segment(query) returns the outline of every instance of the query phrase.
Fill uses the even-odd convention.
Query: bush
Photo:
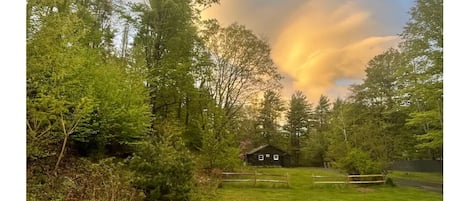
[[[368,153],[356,148],[352,148],[347,154],[346,156],[342,158],[337,161],[336,166],[340,169],[348,173],[349,174],[375,174],[382,173],[384,168],[384,163],[374,160],[370,157],[369,153]]]
[[[389,186],[394,187],[396,186],[391,178],[387,177],[386,176],[385,184]]]
[[[134,174],[128,170],[123,163],[119,162],[112,158],[103,159],[95,163],[83,158],[70,158],[62,164],[65,166],[61,168],[57,176],[53,175],[52,172],[45,170],[43,164],[28,164],[27,191],[27,200],[137,200],[135,201],[143,200],[144,196],[143,193],[132,187],[131,182]]]
[[[170,136],[156,142],[146,141],[139,144],[137,153],[130,159],[130,168],[136,172],[136,178],[134,184],[136,188],[141,189],[146,195],[146,200],[169,200],[173,201],[182,200],[189,200],[191,191],[193,185],[192,181],[193,175],[193,166],[192,158],[189,152],[185,147],[181,139],[177,136]]]
[[[202,169],[207,169],[211,170],[216,169],[220,169],[224,170],[231,171],[242,166],[242,161],[239,155],[240,152],[239,147],[233,147],[233,140],[226,137],[224,138],[217,138],[216,136],[217,134],[213,131],[207,131],[203,133],[202,143],[202,147],[199,153],[198,162]]]
[[[216,191],[221,182],[217,179],[217,175],[221,175],[222,170],[213,170],[212,172],[202,171],[204,170],[200,170],[195,173],[194,178],[194,187],[192,191],[190,196],[191,200],[196,201],[205,201],[216,200],[217,196],[217,195]]]

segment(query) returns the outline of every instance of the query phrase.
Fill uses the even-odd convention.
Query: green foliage
[[[382,162],[374,160],[371,158],[369,153],[359,149],[353,148],[347,151],[347,155],[339,160],[337,162],[335,165],[342,170],[349,174],[377,174],[383,172],[384,165]]]
[[[366,76],[362,83],[352,87],[350,99],[345,102],[337,100],[332,110],[328,127],[323,133],[327,134],[326,141],[320,144],[328,146],[324,159],[342,163],[341,168],[349,169],[359,173],[359,168],[367,169],[367,162],[362,166],[353,164],[349,157],[354,157],[344,151],[343,147],[362,150],[370,156],[356,155],[381,163],[386,163],[397,159],[430,158],[434,159],[441,157],[443,137],[442,76],[443,63],[442,16],[442,1],[422,1],[418,0],[410,12],[411,18],[407,24],[401,36],[400,50],[390,49],[376,56],[367,63]],[[318,132],[322,130],[320,126],[316,126]]]
[[[305,135],[310,127],[309,119],[312,113],[310,104],[309,104],[305,95],[300,91],[296,91],[292,96],[290,102],[289,109],[287,113],[287,122],[286,126],[287,130],[292,134],[290,135],[298,136]]]
[[[230,128],[223,125],[228,122],[223,110],[215,106],[206,109],[203,113],[202,123],[201,125],[202,137],[200,150],[199,165],[201,168],[210,170],[214,169],[231,170],[241,165],[241,161],[239,157],[240,150],[234,140],[232,135],[230,135]]]
[[[27,43],[27,97],[28,119],[27,123],[28,131],[27,135],[28,143],[28,158],[40,158],[46,156],[57,154],[57,146],[62,139],[66,142],[66,138],[82,127],[84,122],[89,118],[89,114],[94,104],[94,97],[90,96],[91,87],[90,83],[90,73],[86,70],[94,64],[88,60],[80,59],[89,55],[90,52],[84,46],[80,45],[79,41],[84,35],[84,31],[77,30],[75,26],[83,23],[81,19],[74,14],[69,14],[65,13],[61,15],[55,13],[43,18],[42,29],[38,30],[35,34]],[[54,28],[56,24],[61,24],[60,28]]]
[[[192,178],[194,169],[193,158],[183,143],[181,137],[181,130],[176,124],[169,122],[164,122],[159,125],[159,128],[156,132],[159,136],[152,137],[138,144],[137,150],[133,157],[130,159],[129,166],[135,173],[136,177],[134,183],[135,187],[142,190],[146,196],[145,200],[185,200],[189,199],[192,186]]]
[[[191,198],[194,186],[192,180],[194,168],[193,157],[186,147],[190,147],[203,161],[199,167],[204,167],[206,161],[212,161],[213,167],[232,169],[240,165],[238,145],[233,139],[233,133],[237,132],[235,116],[227,117],[221,105],[214,101],[206,85],[211,79],[213,69],[212,60],[202,39],[198,37],[196,25],[199,6],[209,6],[218,0],[185,1],[151,0],[149,5],[123,6],[120,2],[92,0],[88,1],[27,1],[27,152],[28,166],[34,173],[28,174],[29,198],[43,200],[121,200],[142,199],[137,191],[129,186],[131,182],[145,193],[147,200],[186,200]],[[114,16],[126,22],[128,27],[126,34],[132,34],[132,30],[138,32],[130,49],[123,45],[120,51],[112,45],[119,24],[114,24]],[[114,156],[123,158],[133,155],[130,161],[131,173],[123,165],[113,160],[93,164],[85,158],[99,159]],[[89,172],[83,173],[89,181],[73,174],[85,172],[86,167]],[[204,108],[212,108],[209,116],[203,114]],[[53,176],[51,170],[55,162],[57,176]],[[73,162],[77,157],[83,157],[85,162]],[[261,49],[270,51],[265,41]],[[101,182],[102,187],[96,187],[93,181]],[[273,65],[268,56],[261,58]],[[99,195],[94,197],[90,196],[91,190]],[[42,191],[48,192],[43,196],[37,196]],[[253,33],[246,29],[241,29],[247,33]],[[120,188],[127,196],[120,194]],[[123,43],[128,43],[127,39],[123,39]],[[115,52],[122,52],[119,57]]]
[[[27,199],[32,201],[35,200],[143,200],[144,196],[143,193],[132,187],[131,183],[134,177],[133,173],[127,169],[125,164],[112,158],[104,159],[94,163],[86,159],[82,159],[70,158],[66,163],[66,169],[60,171],[60,176],[52,176],[50,171],[44,171],[38,163],[28,166],[27,195]]]
[[[240,150],[236,147],[232,146],[229,139],[221,138],[217,138],[213,131],[206,131],[203,136],[202,144],[202,148],[200,152],[199,165],[206,169],[213,169],[232,170],[236,168],[241,166],[241,162],[239,154]]]
[[[314,128],[315,126],[319,132],[320,130],[320,132],[327,129],[329,123],[330,109],[330,103],[328,98],[326,97],[328,96],[321,95],[319,101],[318,105],[315,108],[313,118],[314,116]]]
[[[139,59],[143,60],[146,68],[147,76],[145,80],[150,91],[150,102],[152,109],[152,114],[158,117],[165,118],[182,118],[184,109],[188,112],[188,106],[194,93],[194,79],[193,75],[196,74],[197,67],[198,55],[195,51],[196,38],[196,29],[192,20],[194,12],[191,7],[190,1],[179,0],[175,1],[161,0],[151,0],[149,6],[140,6],[137,20],[139,23],[137,25],[138,32],[135,38],[135,45],[134,50]]]
[[[200,169],[194,173],[194,184],[195,184],[190,196],[191,200],[198,201],[205,201],[216,200],[217,192],[220,182],[218,179],[214,179],[214,175],[219,174],[221,170],[217,170],[209,171]]]
[[[27,42],[27,120],[28,159],[38,159],[55,155],[60,159],[65,151],[69,146],[68,137],[81,154],[86,155],[109,151],[117,155],[121,152],[122,148],[115,149],[111,147],[121,147],[133,142],[147,131],[150,118],[147,93],[141,73],[137,66],[128,67],[126,62],[115,57],[106,50],[110,44],[109,27],[106,23],[109,19],[110,5],[96,1],[80,2],[73,1],[68,4],[39,2],[33,1],[28,3],[31,8],[31,15],[39,17],[39,21],[31,19],[31,26],[35,26],[35,32],[30,35]],[[43,15],[39,12],[42,8],[51,12]],[[68,9],[76,5],[77,13]],[[59,8],[58,12],[54,12],[54,8]]]
[[[410,104],[409,107],[410,117],[407,125],[413,127],[413,133],[418,141],[417,149],[426,152],[431,152],[431,158],[442,157],[443,127],[443,0],[428,1],[418,0],[410,12],[411,18],[405,27],[401,35],[402,41],[399,46],[403,51],[405,63],[397,74],[403,78],[398,81],[402,88],[400,92]]]
[[[264,93],[264,99],[261,105],[259,115],[257,118],[257,131],[263,139],[261,144],[260,142],[259,145],[264,144],[271,144],[276,145],[280,143],[281,138],[279,130],[280,128],[278,121],[281,115],[285,108],[284,109],[283,103],[278,92],[273,91],[269,90]]]
[[[363,84],[354,86],[352,95],[355,105],[352,106],[356,108],[363,113],[355,119],[363,126],[356,129],[368,138],[365,143],[358,142],[363,150],[370,150],[374,158],[379,158],[387,161],[392,160],[401,155],[403,150],[396,149],[402,144],[405,139],[405,133],[402,118],[407,118],[406,114],[400,111],[396,90],[397,78],[395,74],[402,63],[401,57],[401,53],[394,49],[389,49],[383,53],[374,57],[368,64],[366,71],[367,76]]]
[[[143,83],[140,73],[134,67],[125,69],[123,62],[116,59],[111,59],[95,68],[95,80],[93,80],[93,95],[98,100],[93,109],[92,115],[93,117],[88,123],[87,127],[83,129],[79,134],[73,136],[73,140],[77,141],[78,148],[86,155],[90,153],[108,153],[112,155],[118,155],[129,152],[130,147],[129,145],[138,141],[147,133],[150,123],[150,107],[148,103],[148,93]]]
[[[325,142],[323,136],[325,135],[318,133],[320,132],[313,132],[309,134],[308,138],[304,139],[303,147],[300,149],[301,153],[300,165],[303,166],[311,166],[320,167],[324,165],[325,149],[326,151],[327,142]]]
[[[331,141],[327,137],[327,132],[330,126],[331,120],[331,115],[329,99],[325,96],[321,94],[318,105],[316,106],[312,115],[312,123],[313,131],[311,131],[309,136],[305,143],[305,151],[307,151],[306,155],[308,155],[314,166],[323,166],[326,161],[326,152]]]
[[[389,186],[394,187],[396,186],[392,179],[393,178],[387,177],[386,176],[385,184]]]
[[[310,121],[312,112],[311,107],[307,100],[306,96],[300,91],[297,91],[292,95],[287,113],[287,122],[285,128],[289,133],[290,140],[289,151],[292,156],[291,163],[294,166],[298,166],[300,163],[300,159],[301,139],[305,139],[310,131],[311,125]]]

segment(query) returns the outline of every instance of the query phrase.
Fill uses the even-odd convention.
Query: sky
[[[302,90],[312,104],[317,103],[321,94],[326,95],[332,100],[338,97],[344,98],[349,94],[348,87],[352,84],[360,83],[365,76],[364,70],[369,60],[391,47],[396,47],[399,39],[398,35],[402,30],[409,18],[408,12],[414,4],[414,0],[263,0],[222,0],[219,4],[205,10],[202,14],[203,19],[216,18],[224,27],[236,22],[244,25],[260,36],[268,40],[272,49],[272,57],[284,78],[282,82],[283,87],[281,94],[285,100],[289,100],[294,91]]]

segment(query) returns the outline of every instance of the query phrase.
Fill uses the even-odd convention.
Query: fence
[[[389,169],[391,170],[404,171],[425,172],[438,172],[443,173],[443,160],[409,160],[405,161],[396,161],[392,163]]]
[[[318,176],[312,175],[313,185],[318,184],[365,184],[380,183],[384,184],[386,179],[385,178],[386,176],[382,174],[374,174],[370,175],[357,175],[325,176]]]
[[[289,186],[289,177],[288,173],[284,174],[274,174],[256,173],[258,172],[250,173],[243,173],[227,172],[223,172],[221,181],[224,182],[252,182],[254,186],[259,182],[278,183],[287,184],[285,185]]]

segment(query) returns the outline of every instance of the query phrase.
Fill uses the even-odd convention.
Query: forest
[[[271,144],[289,152],[292,166],[329,167],[351,174],[385,173],[392,161],[418,159],[443,160],[443,1],[415,0],[415,6],[409,11],[410,19],[399,35],[400,41],[398,47],[388,49],[367,62],[363,81],[350,87],[350,97],[331,99],[323,94],[314,106],[302,91],[296,91],[287,101],[280,95],[282,75],[271,57],[270,43],[242,24],[236,23],[224,27],[215,19],[203,20],[200,13],[214,4],[224,3],[217,0],[151,0],[141,3],[116,0],[28,0],[26,7],[26,78],[27,200],[213,200],[217,185],[209,178],[218,172],[243,168],[243,154],[260,145]]]

